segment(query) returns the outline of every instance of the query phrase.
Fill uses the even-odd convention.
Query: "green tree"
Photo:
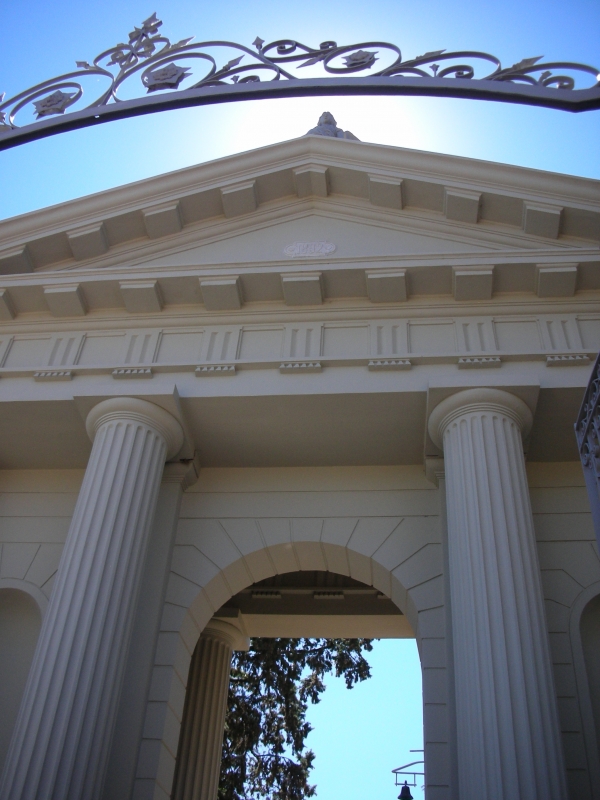
[[[314,795],[316,787],[309,785],[308,780],[314,757],[313,752],[305,748],[305,739],[312,728],[306,717],[308,702],[318,703],[325,688],[324,675],[333,674],[344,677],[347,689],[370,676],[370,668],[362,652],[372,650],[371,639],[325,639],[253,638],[248,652],[237,652],[233,655],[219,789],[219,800],[244,800],[262,797],[271,800],[301,800]]]

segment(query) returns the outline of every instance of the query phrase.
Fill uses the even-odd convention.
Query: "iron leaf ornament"
[[[483,52],[434,50],[405,61],[398,46],[384,42],[363,42],[345,46],[328,39],[315,48],[287,38],[268,43],[258,35],[250,47],[224,40],[194,43],[191,37],[173,43],[160,32],[163,23],[154,13],[129,33],[128,39],[100,53],[93,61],[77,60],[75,70],[42,82],[11,97],[0,96],[0,150],[64,131],[126,117],[189,106],[274,97],[345,95],[416,95],[458,97],[519,103],[580,112],[600,108],[600,73],[595,67],[572,62],[542,62],[543,56],[528,57],[505,69],[497,57]],[[101,94],[84,99],[84,87],[96,89],[99,80],[103,84]]]

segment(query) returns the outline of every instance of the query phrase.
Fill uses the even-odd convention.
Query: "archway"
[[[282,734],[287,743],[277,775],[287,797],[288,783],[306,779],[308,786],[316,782],[311,768],[303,777],[301,750],[314,750],[314,742],[304,741],[303,726],[296,715],[287,716],[291,704],[309,724],[312,714],[322,712],[323,701],[329,708],[326,716],[309,737],[323,737],[316,752],[321,766],[330,765],[323,775],[330,782],[331,765],[337,764],[335,786],[329,788],[335,797],[339,792],[339,781],[344,779],[351,793],[367,778],[364,791],[372,791],[374,776],[382,793],[390,789],[391,770],[413,747],[422,747],[422,709],[413,714],[420,721],[419,730],[409,725],[411,741],[398,728],[398,713],[422,695],[421,673],[413,629],[395,604],[376,589],[347,576],[327,572],[305,571],[279,574],[242,590],[218,610],[201,636],[192,655],[172,797],[183,800],[193,797],[203,800],[216,797],[217,788],[243,794],[239,776],[260,773],[268,781],[273,774],[272,760],[280,751],[271,748]],[[363,652],[366,663],[378,662],[365,686],[353,671],[356,690],[348,694],[346,679],[321,671],[324,663],[318,653],[334,659],[340,640],[377,640]],[[299,696],[299,664],[331,686],[316,706]],[[412,646],[412,681],[406,684],[406,663],[390,654],[399,654],[401,641]],[[358,654],[353,644],[341,661],[348,670]],[[244,745],[223,746],[223,730],[231,729],[229,742],[244,740]],[[230,683],[229,662],[238,669]],[[340,740],[350,731],[341,757]],[[353,770],[354,779],[348,782],[347,770]],[[390,655],[381,661],[381,648]],[[347,720],[341,727],[335,720]],[[356,727],[356,714],[362,719]]]
[[[202,631],[218,609],[237,593],[262,580],[286,573],[306,571],[320,571],[345,575],[375,589],[394,603],[406,618],[417,640],[423,673],[424,735],[427,787],[447,787],[450,783],[446,656],[446,639],[442,558],[439,518],[434,515],[396,518],[344,519],[236,519],[197,527],[194,534],[186,535],[187,543],[176,544],[155,667],[155,685],[161,682],[164,694],[154,693],[151,701],[153,720],[160,719],[162,727],[156,781],[160,793],[170,797],[191,656]]]

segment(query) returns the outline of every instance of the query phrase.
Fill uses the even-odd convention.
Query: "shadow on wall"
[[[596,726],[596,740],[600,744],[600,594],[588,603],[582,613],[580,623],[581,639],[587,675],[592,711]]]
[[[41,626],[41,614],[38,605],[30,595],[17,589],[3,588],[0,591],[0,710],[0,774],[3,768],[13,728],[15,723]]]

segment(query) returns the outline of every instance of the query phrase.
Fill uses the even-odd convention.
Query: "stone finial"
[[[316,127],[308,131],[306,135],[317,135],[359,141],[359,139],[350,132],[338,128],[336,121],[330,112],[324,112],[320,117]]]

